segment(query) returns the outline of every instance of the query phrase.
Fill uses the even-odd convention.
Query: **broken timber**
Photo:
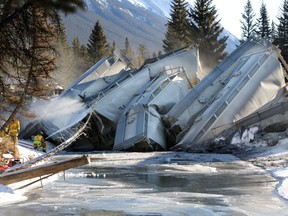
[[[29,168],[29,170],[25,169],[13,172],[0,175],[0,184],[6,185],[26,180],[30,179],[47,175],[55,174],[62,171],[72,168],[85,165],[90,163],[90,158],[86,155],[81,156],[83,157],[71,159],[64,161],[60,162],[56,162],[49,164],[42,165],[34,168]]]

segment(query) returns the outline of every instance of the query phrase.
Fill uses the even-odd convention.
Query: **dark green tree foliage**
[[[55,70],[56,66],[55,61],[57,55],[56,48],[58,35],[55,30],[56,28],[54,21],[57,15],[57,9],[67,12],[73,12],[79,2],[84,7],[83,1],[67,1],[61,1],[45,0],[41,1],[9,0],[0,0],[0,91],[0,119],[6,121],[2,126],[5,127],[16,114],[23,111],[26,100],[33,96],[37,97],[44,94],[49,86],[49,79],[51,72]],[[10,114],[9,118],[1,119],[3,113]],[[69,3],[74,2],[73,6]],[[64,2],[69,4],[63,5]],[[9,88],[12,84],[13,88]]]
[[[134,52],[130,44],[128,37],[126,37],[125,40],[124,45],[124,49],[122,50],[123,56],[124,54],[127,58],[132,59],[133,55],[134,57]]]
[[[90,35],[87,46],[88,50],[88,56],[89,60],[91,63],[95,63],[105,56],[109,55],[109,46],[105,35],[98,19]]]
[[[30,8],[33,7],[41,8],[45,10],[46,12],[49,11],[54,10],[61,11],[65,13],[69,13],[74,12],[79,8],[83,9],[85,8],[85,4],[83,0],[9,0],[10,6],[8,5],[5,6],[8,10],[4,12],[4,15],[0,21],[0,28],[5,27],[3,26],[9,23],[14,19],[20,14],[26,11]],[[5,2],[6,5],[8,1],[3,0],[1,0],[1,2]]]
[[[73,53],[74,53],[76,57],[80,57],[87,60],[88,54],[87,46],[83,44],[81,44],[78,37],[77,37],[73,39],[72,43],[72,47]]]
[[[253,37],[253,36],[255,32],[256,25],[254,21],[255,15],[255,14],[252,7],[251,0],[247,0],[247,2],[244,8],[244,13],[242,13],[242,18],[243,20],[241,21],[242,27],[241,25],[242,32],[242,36],[241,41],[244,42]]]
[[[54,27],[55,25],[55,31],[58,36],[58,39],[60,44],[62,48],[67,49],[69,48],[69,45],[67,40],[66,29],[63,23],[63,21],[61,17],[58,13],[55,13],[55,19],[54,17],[55,22]]]
[[[271,29],[269,23],[270,22],[269,19],[266,7],[266,6],[263,1],[260,10],[260,16],[257,20],[257,28],[256,32],[258,36],[258,37],[263,38],[270,39],[271,37]]]
[[[36,7],[32,6],[10,21],[3,26],[0,32],[0,87],[1,97],[0,110],[7,113],[14,115],[21,110],[27,96],[41,96],[47,91],[46,84],[42,84],[49,78],[51,72],[55,69],[55,63],[56,53],[55,46],[57,39],[53,25],[51,25],[53,18],[55,15],[53,11],[49,12],[43,10]],[[13,11],[17,6],[8,1],[1,1],[1,6],[7,10]],[[2,11],[1,9],[0,20],[3,18],[5,19],[7,11]],[[9,84],[13,86],[13,88],[9,88]],[[7,103],[10,105],[6,107]]]
[[[145,46],[146,45],[140,44],[139,43],[138,50],[138,67],[139,67],[143,64],[147,57],[147,50]]]
[[[88,55],[88,51],[87,46],[83,45],[81,45],[80,50],[80,56],[85,57],[89,56]]]
[[[72,43],[72,47],[73,51],[76,56],[80,56],[80,51],[81,45],[79,41],[79,38],[77,37],[73,39]]]
[[[272,21],[271,24],[271,41],[273,42],[275,40],[277,32],[276,31],[276,27],[274,21]]]
[[[167,26],[167,30],[165,34],[165,38],[163,41],[163,48],[165,52],[169,52],[180,48],[189,45],[190,41],[189,40],[189,28],[187,5],[189,4],[184,1],[186,0],[173,0],[171,6],[171,12],[170,17],[168,20]]]
[[[83,9],[85,8],[85,4],[83,0],[26,0],[27,3],[31,2],[38,5],[39,7],[43,7],[46,9],[53,9],[60,10],[66,13],[72,13],[76,12],[76,10],[80,8]]]
[[[117,46],[115,41],[113,41],[111,49],[111,53],[113,53]]]
[[[286,62],[288,62],[288,1],[286,0],[284,0],[283,5],[281,9],[281,14],[278,18],[279,21],[277,34],[274,43],[279,46],[282,55]]]
[[[123,55],[128,59],[133,67],[137,67],[137,56],[136,58],[135,53],[131,45],[130,44],[128,37],[126,37],[125,40],[124,44],[124,48],[125,49],[121,50]]]
[[[221,33],[223,32],[223,27],[219,24],[220,20],[217,20],[217,11],[214,5],[212,5],[212,0],[196,0],[193,8],[191,8],[189,16],[193,24],[191,27],[196,34],[193,37],[196,41],[199,47],[199,52],[200,58],[204,60],[205,64],[209,67],[213,67],[218,64],[219,61],[225,58],[227,54],[225,51],[226,45],[226,41],[228,37],[224,36],[225,37],[220,38]],[[197,26],[197,29],[194,28]]]

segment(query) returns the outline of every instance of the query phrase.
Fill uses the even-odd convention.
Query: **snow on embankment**
[[[257,138],[257,133],[259,129],[257,127],[253,127],[245,130],[242,134],[236,133],[231,142],[232,145],[236,145],[243,148],[243,145],[248,150],[249,160],[255,164],[261,166],[270,173],[275,178],[279,181],[276,190],[279,195],[280,196],[288,201],[288,166],[287,168],[288,160],[288,140],[287,136],[288,130],[284,136],[280,133],[268,133],[265,135],[266,139],[261,138]],[[272,146],[271,147],[272,140],[278,143]]]

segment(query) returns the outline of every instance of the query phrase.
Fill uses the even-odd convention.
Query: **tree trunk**
[[[6,185],[26,180],[34,178],[57,173],[71,168],[75,168],[76,167],[85,165],[90,163],[90,159],[87,155],[81,156],[83,157],[68,160],[61,162],[47,164],[33,168],[29,169],[21,170],[6,174],[0,175],[0,184]]]

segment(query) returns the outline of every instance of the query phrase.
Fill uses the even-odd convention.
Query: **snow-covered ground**
[[[251,142],[253,135],[257,130],[252,130],[248,133],[242,133],[251,138],[244,141],[244,136],[237,140],[235,137],[233,145],[246,145],[246,152],[238,156],[245,161],[243,164],[237,156],[226,154],[195,154],[183,152],[162,152],[140,153],[116,152],[91,152],[92,160],[90,167],[111,167],[125,170],[132,173],[149,166],[152,171],[151,175],[153,175],[153,169],[157,170],[155,165],[160,164],[161,169],[165,170],[166,173],[175,173],[176,176],[185,173],[189,173],[193,176],[202,175],[213,175],[219,171],[222,162],[226,162],[231,164],[238,163],[244,170],[232,170],[235,172],[248,173],[255,169],[264,173],[267,171],[272,177],[278,181],[275,185],[274,191],[276,196],[282,200],[284,207],[288,202],[288,170],[287,166],[288,156],[288,138],[282,138],[277,145],[270,146],[262,140]],[[86,175],[91,175],[91,177],[99,180],[92,180],[97,184],[90,186],[94,191],[97,189],[98,201],[93,204],[95,208],[104,209],[117,210],[116,206],[107,203],[107,206],[103,206],[107,201],[107,190],[111,193],[108,197],[115,199],[118,197],[122,204],[128,208],[131,197],[135,191],[138,195],[141,189],[132,187],[129,190],[126,185],[115,185],[109,189],[109,187],[102,192],[100,189],[107,187],[102,184],[110,184],[112,179],[105,181],[107,173],[88,172],[81,169],[76,169],[67,172],[66,178],[77,178]],[[24,183],[18,183],[7,186],[0,185],[0,206],[4,207],[13,203],[25,202],[27,193],[34,186],[19,190],[14,190]],[[49,188],[57,188],[60,194],[60,188],[67,189],[69,193],[79,182],[74,185],[68,182],[60,181],[60,186],[55,186],[52,182],[57,181],[62,174],[47,179],[44,185],[53,184],[42,190],[50,190]],[[157,201],[164,202],[158,195],[149,195],[148,191],[141,195],[137,203],[147,202],[154,197],[155,209],[158,209],[157,205]],[[20,151],[24,158],[28,158],[29,154],[36,156],[42,154],[41,152],[36,152],[30,149],[20,147]],[[75,196],[81,199],[86,196],[85,193],[91,193],[89,186],[82,192],[76,192]],[[257,215],[262,215],[260,211],[265,211],[266,206],[261,210],[253,209],[253,206],[246,206],[248,213],[259,211]],[[61,210],[57,204],[52,204],[56,213],[67,213],[67,209]],[[239,196],[239,200],[254,199],[258,196],[254,194],[247,196]],[[57,160],[64,159],[72,156],[64,154],[53,158]],[[172,203],[174,198],[164,200],[168,208]],[[124,190],[128,197],[128,199],[119,194],[119,189]],[[175,192],[177,196],[191,196],[185,192],[177,193]],[[67,203],[74,202],[72,198],[66,199]],[[193,193],[191,194],[199,199],[200,194]],[[263,199],[269,197],[269,193],[265,193]],[[267,181],[267,190],[272,185]],[[43,202],[48,202],[51,198],[47,197]],[[183,207],[183,203],[179,203],[177,208]],[[266,207],[270,212],[273,205]],[[137,166],[136,171],[129,168]],[[224,172],[230,172],[231,167],[228,169]],[[61,200],[66,196],[63,194]],[[261,190],[266,189],[265,185]],[[203,160],[203,164],[198,162]],[[75,203],[75,208],[77,207],[77,203]],[[205,207],[200,209],[204,211]],[[264,203],[270,201],[266,200]],[[215,199],[210,197],[209,199]]]
[[[280,140],[277,145],[269,147],[264,147],[260,150],[255,149],[243,157],[244,160],[250,161],[254,164],[264,168],[266,170],[275,178],[279,181],[279,183],[276,189],[279,195],[283,198],[288,201],[288,138],[287,138]],[[264,144],[260,142],[256,144],[260,146]]]
[[[243,150],[243,152],[239,153],[239,157],[243,160],[248,161],[252,163],[257,166],[261,167],[268,172],[275,178],[279,181],[276,189],[279,195],[288,202],[288,141],[287,134],[288,136],[288,131],[279,133],[267,133],[263,136],[257,137],[258,127],[252,127],[244,131],[241,136],[236,134],[231,141],[231,145],[235,145]]]
[[[18,183],[12,184],[8,186],[2,185],[0,183],[0,206],[9,204],[14,203],[20,202],[27,199],[27,197],[23,195],[27,192],[27,191],[31,189],[31,187],[28,187],[22,190],[14,190],[32,181],[32,180],[27,181],[29,180]],[[33,158],[43,155],[43,152],[34,150],[32,147],[32,142],[31,144],[31,148],[21,147],[23,146],[18,146],[19,151],[21,156],[22,159],[23,157],[24,162],[28,161]],[[55,176],[45,180],[45,182],[53,181],[54,178],[55,180]],[[50,144],[47,147],[48,150],[52,148]]]

